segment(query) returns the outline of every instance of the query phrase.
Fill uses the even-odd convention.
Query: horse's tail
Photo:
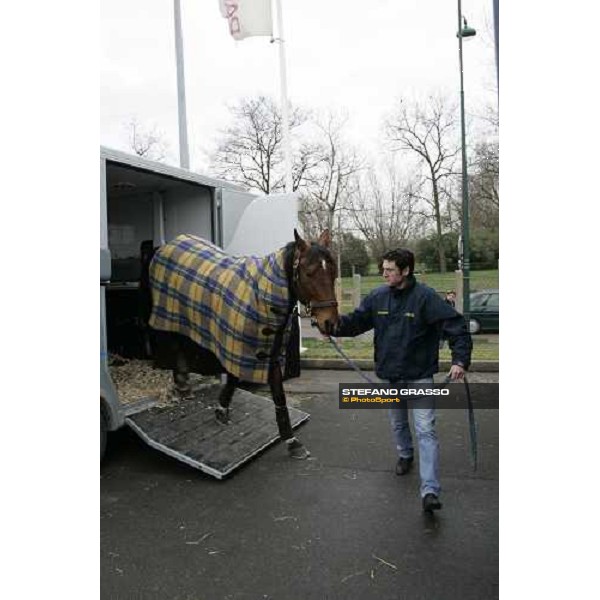
[[[152,340],[151,331],[148,323],[152,312],[152,297],[150,283],[150,276],[149,272],[150,264],[155,253],[158,248],[153,246],[153,240],[146,240],[141,243],[140,250],[140,261],[141,265],[139,291],[139,301],[138,301],[140,325],[142,332],[145,352],[148,357],[152,356]]]

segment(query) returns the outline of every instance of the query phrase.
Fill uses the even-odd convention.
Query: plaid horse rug
[[[152,312],[148,325],[157,330],[185,335],[202,347],[214,353],[226,371],[244,381],[264,384],[268,382],[269,358],[272,353],[276,332],[284,327],[284,338],[281,348],[285,348],[292,319],[288,317],[289,303],[288,283],[284,265],[285,248],[263,257],[248,257],[230,256],[208,241],[192,235],[181,235],[157,250],[150,265],[150,287],[152,295]]]

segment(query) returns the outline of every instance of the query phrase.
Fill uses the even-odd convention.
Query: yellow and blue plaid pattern
[[[150,266],[150,286],[152,293],[153,308],[149,323],[152,328],[184,335],[215,354],[225,369],[243,381],[267,384],[268,379],[269,357],[272,353],[275,330],[285,327],[288,336],[291,323],[288,314],[289,291],[284,264],[284,248],[264,257],[244,257],[230,256],[208,241],[192,235],[181,235],[158,249]]]

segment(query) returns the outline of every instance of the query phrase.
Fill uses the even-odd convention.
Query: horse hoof
[[[180,400],[189,400],[195,398],[195,394],[191,388],[175,388],[175,393],[176,397]]]
[[[290,457],[296,459],[301,460],[305,460],[310,456],[310,452],[299,442],[296,440],[288,445],[288,453]]]
[[[229,422],[229,411],[221,408],[217,408],[215,411],[215,415],[218,422],[226,426]]]

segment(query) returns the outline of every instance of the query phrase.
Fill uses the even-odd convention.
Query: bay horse
[[[286,443],[289,456],[303,460],[311,454],[293,434],[284,392],[281,359],[292,327],[297,325],[296,303],[302,303],[321,333],[327,335],[332,332],[338,319],[338,304],[335,299],[334,284],[336,268],[330,249],[331,237],[328,229],[323,231],[316,242],[306,242],[294,228],[294,240],[273,253],[263,257],[230,256],[208,241],[195,236],[183,235],[151,252],[142,252],[143,269],[140,289],[147,288],[148,324],[153,334],[153,352],[157,365],[172,369],[176,388],[183,397],[190,393],[189,376],[190,371],[208,375],[226,373],[226,381],[220,392],[216,418],[221,424],[228,424],[232,396],[240,382],[269,384],[279,433]]]

